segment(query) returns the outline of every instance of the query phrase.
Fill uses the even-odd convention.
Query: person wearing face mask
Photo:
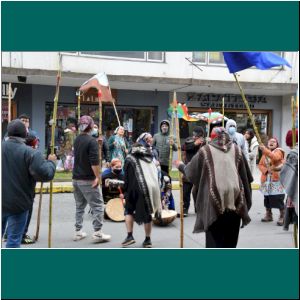
[[[241,149],[249,165],[249,160],[248,145],[243,135],[237,132],[237,126],[236,122],[232,119],[229,119],[226,124],[226,130],[232,142],[238,145]]]
[[[168,120],[163,120],[160,124],[160,132],[155,134],[153,138],[153,146],[158,150],[161,169],[165,172],[169,174],[169,167],[170,149],[170,145],[172,145],[172,147],[173,151],[177,151],[176,140],[173,136],[171,136],[169,131],[170,125],[170,124]]]
[[[264,204],[266,211],[265,217],[260,220],[263,222],[269,222],[273,221],[272,208],[278,208],[280,212],[279,218],[277,222],[277,226],[282,226],[284,222],[284,204],[285,192],[283,186],[280,181],[280,171],[283,165],[284,161],[284,157],[285,153],[283,149],[279,148],[279,144],[277,139],[274,137],[268,140],[267,148],[261,144],[260,148],[263,154],[259,163],[259,169],[261,172],[261,184],[260,189],[264,196]]]
[[[122,164],[120,160],[118,159],[113,159],[110,164],[110,168],[106,169],[102,174],[102,192],[105,204],[111,199],[120,197],[119,196],[120,192],[118,188],[118,185],[114,186],[109,185],[109,179],[116,180],[121,186],[123,182],[124,184],[124,174],[122,168]]]
[[[93,119],[89,116],[81,116],[79,125],[80,133],[74,143],[74,157],[73,180],[74,195],[76,207],[76,217],[74,241],[78,241],[86,237],[86,233],[82,231],[83,223],[83,216],[88,203],[92,211],[94,234],[93,232],[92,239],[94,243],[106,242],[110,240],[111,236],[103,233],[102,231],[104,214],[104,204],[101,190],[99,189],[100,177],[99,154],[99,149],[97,141],[90,135],[94,125]]]
[[[249,164],[252,175],[254,174],[256,167],[256,161],[258,153],[259,144],[255,135],[253,129],[249,128],[251,129],[247,129],[244,135],[245,139],[248,144],[249,154]]]

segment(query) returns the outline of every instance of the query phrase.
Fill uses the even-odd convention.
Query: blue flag
[[[291,68],[291,65],[283,58],[273,53],[269,52],[223,52],[224,58],[230,72],[233,73],[255,66],[259,69],[265,70],[276,66],[285,65]]]

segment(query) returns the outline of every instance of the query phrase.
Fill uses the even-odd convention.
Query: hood
[[[226,124],[226,127],[225,128],[228,133],[228,131],[229,127],[233,125],[237,128],[237,124],[236,123],[233,119],[229,119]]]
[[[160,123],[159,129],[160,127],[160,132],[162,132],[161,129],[162,126],[165,122],[167,124],[169,128],[168,133],[170,130],[170,124],[169,120],[162,120]]]

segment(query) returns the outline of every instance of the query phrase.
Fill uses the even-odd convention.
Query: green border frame
[[[1,1],[2,51],[124,50],[145,50],[180,51],[205,50],[218,51],[222,50],[247,51],[255,50],[266,51],[299,51],[299,2],[13,2]],[[296,299],[299,295],[299,253],[297,249],[281,250],[164,250],[160,249],[144,250],[47,250],[39,249],[9,250],[3,249],[1,253],[2,265],[2,299],[55,298],[75,299],[124,298],[184,298],[188,299],[207,298],[251,298]]]

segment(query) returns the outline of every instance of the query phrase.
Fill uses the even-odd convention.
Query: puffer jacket
[[[159,155],[159,160],[161,165],[167,166],[169,165],[170,147],[169,140],[170,142],[170,124],[168,120],[163,120],[160,124],[160,131],[161,131],[162,123],[166,121],[169,125],[169,130],[165,135],[164,133],[160,132],[154,135],[153,141],[153,145],[155,146],[158,151]],[[172,147],[173,151],[177,151],[176,140],[177,139],[173,138],[174,142],[173,146]]]
[[[262,174],[261,177],[261,183],[262,183],[266,182],[268,174],[268,165],[271,170],[271,178],[273,182],[276,182],[280,180],[280,171],[283,165],[284,161],[284,157],[285,153],[283,149],[279,148],[276,148],[276,149],[272,151],[267,148],[264,148],[262,156],[258,166]]]

